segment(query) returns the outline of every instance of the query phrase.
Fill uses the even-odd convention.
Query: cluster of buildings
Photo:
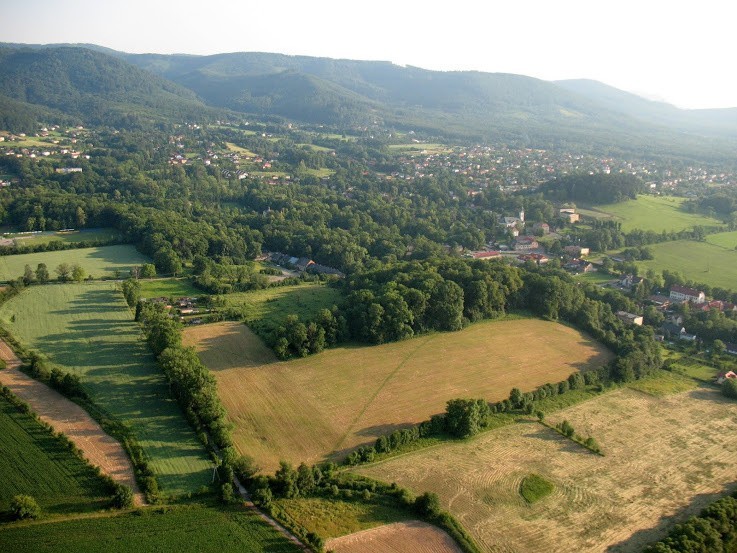
[[[307,272],[315,274],[334,275],[340,278],[346,276],[340,271],[332,267],[322,265],[306,257],[300,257],[292,256],[278,252],[272,252],[266,255],[266,259],[277,265],[301,272]]]

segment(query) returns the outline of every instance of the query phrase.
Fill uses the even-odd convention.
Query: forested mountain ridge
[[[106,124],[127,125],[139,118],[154,120],[193,118],[200,119],[209,109],[192,91],[134,66],[116,57],[86,48],[66,47],[37,49],[0,47],[0,93],[12,107],[12,111],[23,109],[36,113],[42,108],[58,111],[91,124]]]
[[[693,113],[633,96],[596,82],[597,87],[548,82],[520,75],[466,71],[441,72],[377,61],[359,61],[264,53],[231,53],[202,56],[193,55],[127,54],[91,45],[37,46],[0,45],[0,95],[34,106],[25,110],[34,113],[38,106],[55,109],[89,122],[122,126],[143,120],[179,122],[237,112],[340,127],[378,127],[526,147],[576,149],[589,152],[666,155],[715,159],[731,155],[737,140],[737,123],[729,110],[699,110]]]

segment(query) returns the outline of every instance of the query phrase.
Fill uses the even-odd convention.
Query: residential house
[[[652,295],[647,299],[651,302],[656,306],[661,309],[666,309],[670,305],[671,301],[669,297],[667,296],[655,294],[656,295]]]
[[[636,325],[641,326],[643,325],[643,316],[635,314],[620,310],[615,313],[616,317],[621,321],[626,324]]]
[[[528,251],[533,250],[539,248],[539,244],[537,240],[533,237],[529,236],[522,236],[516,238],[513,248],[516,251]]]
[[[692,288],[675,285],[670,288],[670,298],[672,301],[681,302],[690,301],[697,304],[705,303],[706,299],[704,291],[697,290]]]
[[[626,274],[628,275],[624,275],[620,281],[620,285],[625,288],[630,289],[636,286],[645,279],[631,274]]]
[[[590,248],[586,247],[583,247],[575,245],[565,246],[564,249],[565,253],[573,257],[578,258],[582,256],[589,255],[590,253]]]
[[[580,215],[575,212],[575,208],[561,208],[559,212],[560,218],[572,224],[580,221]]]
[[[472,252],[470,256],[474,259],[485,260],[495,259],[501,257],[500,251],[480,251],[476,252]]]
[[[547,223],[543,222],[537,222],[533,224],[533,231],[541,231],[544,236],[550,232],[550,227]]]

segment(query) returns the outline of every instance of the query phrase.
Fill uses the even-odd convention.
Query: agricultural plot
[[[15,244],[20,246],[27,245],[31,245],[46,244],[53,241],[57,241],[65,243],[76,243],[86,241],[108,241],[120,238],[120,233],[114,229],[104,228],[97,229],[84,229],[69,231],[46,231],[38,233],[4,233],[1,239],[8,240],[13,240]]]
[[[638,266],[642,268],[642,274],[649,268],[661,273],[665,269],[681,273],[687,279],[713,286],[731,289],[737,288],[737,250],[729,250],[708,242],[684,241],[671,241],[648,246],[653,250],[654,260],[637,262]]]
[[[432,491],[439,494],[443,506],[455,515],[486,552],[548,551],[552,552],[587,551],[635,552],[665,535],[672,524],[698,512],[734,483],[734,468],[737,458],[737,402],[727,400],[714,388],[703,388],[661,398],[627,388],[615,391],[550,416],[551,424],[567,419],[579,434],[595,436],[606,456],[598,456],[549,429],[534,422],[503,427],[464,443],[446,444],[357,469],[358,473],[405,486],[417,493]],[[537,474],[555,486],[551,494],[530,505],[520,494],[521,483],[529,474]]]
[[[706,242],[728,250],[737,250],[737,231],[731,231],[733,232],[728,232],[712,234],[706,237]]]
[[[13,497],[19,494],[33,495],[46,515],[102,508],[109,500],[104,485],[89,466],[75,456],[58,439],[54,437],[29,415],[21,413],[5,399],[0,396],[0,493],[0,513],[7,510]],[[14,548],[0,546],[0,550],[9,551]]]
[[[164,377],[147,347],[140,339],[139,332],[121,295],[112,283],[85,283],[30,287],[0,307],[0,323],[25,346],[43,353],[53,362],[78,375],[95,402],[131,428],[150,459],[150,465],[158,477],[164,493],[177,495],[196,491],[210,483],[212,465],[194,433],[186,422],[178,406],[171,397]]]
[[[159,553],[180,553],[186,551],[196,551],[200,553],[222,553],[228,551],[240,551],[252,553],[299,553],[301,550],[281,536],[255,513],[242,507],[235,507],[215,509],[197,505],[183,507],[147,509],[123,515],[17,525],[0,529],[0,550],[18,553],[128,553],[132,551],[155,551]]]
[[[461,553],[460,547],[442,530],[426,523],[418,521],[408,521],[378,527],[327,541],[325,549],[339,553],[374,553],[378,551],[385,553]]]
[[[352,501],[336,499],[310,498],[295,498],[291,499],[281,499],[276,502],[292,519],[308,530],[326,539],[339,537],[394,522],[405,521],[409,518],[406,512],[400,511],[394,505],[384,504],[379,501]]]
[[[207,294],[206,293],[194,287],[190,280],[181,278],[168,278],[160,279],[143,279],[139,281],[141,285],[141,298],[172,297],[177,298],[184,297],[199,297]]]
[[[341,296],[338,291],[325,285],[317,284],[313,285],[300,285],[276,287],[256,291],[228,294],[224,296],[227,307],[239,309],[246,323],[260,329],[269,330],[280,325],[289,314],[297,314],[302,321],[314,317],[323,308],[329,308],[340,302]]]
[[[62,263],[72,264],[77,263],[85,270],[86,274],[96,278],[111,278],[117,275],[127,276],[132,267],[151,262],[149,258],[139,253],[132,245],[115,245],[112,246],[32,253],[16,255],[0,256],[0,281],[6,281],[17,278],[23,275],[25,265],[29,265],[34,271],[39,263],[45,263],[52,279],[57,277],[53,270]]]
[[[225,324],[211,325],[207,336],[204,327],[185,329],[184,342],[196,346],[203,362],[215,372],[221,398],[235,426],[234,439],[238,449],[255,457],[262,469],[269,472],[277,468],[280,459],[309,463],[341,458],[356,446],[373,443],[378,436],[421,421],[445,409],[446,402],[451,398],[469,397],[499,400],[507,397],[512,387],[530,390],[544,383],[560,381],[574,372],[601,365],[610,359],[610,354],[602,347],[575,330],[559,324],[535,319],[483,321],[459,332],[432,334],[401,342],[372,347],[344,346],[305,358],[286,362],[275,362],[273,355],[261,345],[254,346],[255,337],[242,325]]]
[[[637,199],[611,204],[602,205],[587,209],[578,209],[583,215],[599,219],[613,219],[621,222],[623,230],[627,232],[636,229],[656,231],[678,231],[692,228],[697,225],[708,226],[722,224],[719,220],[699,214],[686,212],[681,206],[686,199],[669,196],[660,196],[640,195]]]
[[[44,384],[32,378],[19,370],[21,362],[5,342],[0,339],[0,357],[6,364],[6,370],[0,370],[0,384],[6,387],[21,400],[29,404],[42,421],[52,426],[55,431],[64,433],[82,452],[86,459],[116,481],[129,487],[134,491],[136,502],[143,503],[143,497],[138,488],[132,464],[122,445],[106,433],[98,423],[81,407]]]

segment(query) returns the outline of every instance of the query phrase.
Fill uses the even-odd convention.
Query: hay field
[[[6,362],[7,368],[0,371],[0,384],[9,388],[14,395],[29,404],[42,421],[51,425],[55,431],[64,433],[83,453],[92,464],[100,467],[105,474],[132,489],[137,503],[142,504],[144,499],[137,485],[132,464],[122,445],[104,431],[100,425],[81,407],[49,387],[18,370],[21,362],[4,341],[0,340],[0,358]]]
[[[57,274],[53,271],[59,264],[66,263],[71,265],[76,263],[80,264],[87,274],[97,278],[113,278],[116,272],[126,278],[132,267],[146,263],[151,263],[150,259],[137,251],[132,245],[116,245],[111,246],[11,255],[0,256],[0,281],[6,281],[23,276],[25,265],[28,264],[34,271],[39,263],[46,263],[51,279],[57,279]]]
[[[576,371],[600,365],[611,358],[604,348],[575,330],[559,324],[534,319],[481,322],[459,332],[430,334],[406,341],[371,347],[344,346],[302,359],[277,363],[272,355],[244,325],[225,323],[188,329],[184,333],[184,343],[196,346],[204,363],[215,372],[221,398],[235,426],[234,439],[238,449],[253,456],[265,471],[274,471],[280,459],[311,463],[340,458],[359,445],[372,444],[378,436],[421,421],[444,410],[448,399],[463,397],[480,397],[490,400],[505,399],[514,386],[527,391],[547,382],[557,382]]]
[[[94,402],[132,429],[148,457],[164,493],[178,495],[197,491],[211,480],[212,463],[170,393],[164,375],[140,335],[140,331],[115,284],[95,282],[79,284],[60,284],[30,287],[0,306],[0,324],[25,346],[43,353],[54,363],[78,375]]]
[[[666,196],[639,195],[636,200],[629,200],[613,204],[600,205],[587,209],[578,209],[582,214],[599,219],[613,219],[621,221],[623,231],[628,232],[635,229],[658,231],[678,231],[692,228],[696,225],[709,226],[722,224],[719,220],[696,213],[689,213],[680,208],[686,199],[680,197]]]
[[[445,532],[436,527],[420,521],[407,521],[382,526],[347,535],[339,538],[331,539],[326,542],[326,549],[338,553],[374,553],[378,551],[385,553],[461,553],[460,547]]]
[[[549,552],[637,552],[646,544],[663,537],[673,524],[695,514],[734,484],[737,455],[737,402],[727,400],[715,388],[702,388],[661,398],[630,389],[621,389],[560,412],[549,420],[552,424],[567,418],[579,434],[595,436],[606,456],[598,456],[535,422],[504,427],[465,443],[446,444],[358,469],[358,473],[405,486],[417,493],[433,491],[440,495],[442,506],[454,514],[485,551],[497,553]],[[555,492],[531,506],[519,494],[521,480],[533,472],[554,483]]]

